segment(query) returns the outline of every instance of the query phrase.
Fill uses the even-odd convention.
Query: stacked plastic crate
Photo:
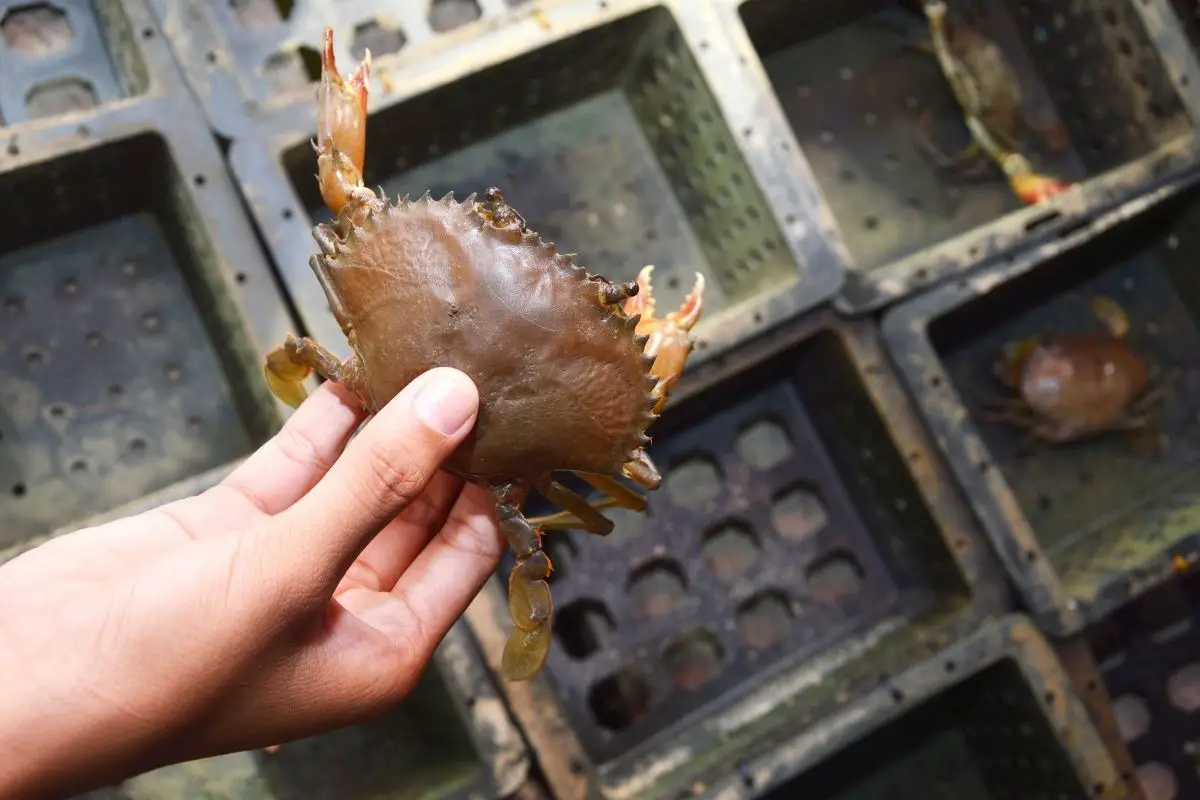
[[[615,513],[612,535],[552,534],[555,640],[544,672],[526,683],[494,677],[509,626],[503,567],[444,646],[432,682],[392,719],[283,748],[164,770],[113,790],[132,797],[494,796],[543,790],[556,798],[1184,798],[1197,791],[1191,730],[1200,678],[1191,667],[1192,543],[1200,523],[1199,282],[1194,276],[1200,84],[1193,8],[1172,0],[956,0],[949,10],[1002,51],[1020,84],[1026,138],[1040,170],[1077,186],[1045,203],[1021,205],[995,166],[966,170],[938,164],[923,139],[952,155],[970,142],[916,0],[523,0],[185,0],[63,3],[75,49],[50,53],[53,37],[6,23],[43,3],[8,10],[0,55],[3,180],[39,210],[0,234],[0,323],[21,334],[0,358],[1,430],[15,547],[114,508],[114,498],[144,505],[201,487],[274,430],[280,415],[261,384],[258,358],[295,327],[344,356],[349,351],[308,265],[311,225],[326,218],[314,179],[316,53],[323,25],[332,25],[343,65],[371,50],[374,60],[365,181],[392,194],[468,194],[498,184],[531,225],[594,272],[624,281],[652,263],[660,306],[676,305],[700,270],[711,288],[695,354],[649,449],[666,476],[645,514]],[[1098,330],[1092,301],[1103,295],[1128,314],[1127,341],[1166,383],[1155,433],[1055,444],[985,416],[983,406],[1004,394],[992,366],[1006,345],[1037,336]],[[141,348],[93,352],[122,335]],[[134,162],[148,186],[120,179]]]

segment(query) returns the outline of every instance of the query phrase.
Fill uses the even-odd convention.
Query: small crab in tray
[[[1098,295],[1091,300],[1091,311],[1107,330],[1100,332],[1060,336],[1045,340],[1036,336],[1007,344],[992,368],[996,378],[1018,395],[984,409],[980,416],[987,421],[1009,424],[1026,429],[1033,438],[1060,445],[1114,431],[1151,431],[1154,406],[1164,397],[1165,385],[1152,386],[1155,373],[1126,340],[1130,321],[1122,308],[1110,298]]]
[[[1059,124],[1040,128],[1027,119],[1023,106],[1024,98],[1017,74],[999,46],[975,29],[958,20],[950,19],[945,0],[922,0],[922,7],[930,27],[931,41],[919,49],[928,50],[937,60],[961,109],[973,142],[955,157],[946,157],[926,133],[922,137],[921,148],[943,168],[969,167],[982,164],[980,156],[990,157],[1006,176],[1015,195],[1026,204],[1045,202],[1071,188],[1071,184],[1037,172],[1019,148],[1025,133],[1031,129],[1055,149],[1061,149],[1065,135]]]
[[[466,372],[479,389],[480,407],[476,429],[445,463],[445,470],[489,488],[497,500],[499,525],[518,558],[509,578],[509,610],[515,627],[501,658],[506,680],[527,680],[541,669],[549,649],[552,602],[548,579],[553,567],[540,542],[544,531],[579,529],[605,536],[614,526],[600,511],[613,506],[643,511],[646,496],[620,478],[646,490],[658,489],[662,476],[645,451],[647,427],[658,417],[693,348],[689,333],[701,316],[705,283],[701,274],[679,310],[656,317],[648,266],[634,280],[618,284],[588,272],[533,231],[497,188],[488,189],[480,203],[473,196],[389,200],[362,184],[370,53],[346,81],[339,75],[334,59],[332,30],[325,29],[318,106],[317,176],[323,199],[336,218],[312,230],[319,249],[309,262],[353,351],[344,362],[312,339],[292,336],[266,356],[265,377],[275,396],[294,407],[306,397],[303,383],[312,371],[353,391],[368,412],[375,412],[420,374],[439,365]],[[526,518],[520,508],[531,487],[564,511],[541,518]],[[604,496],[590,503],[554,478],[553,472],[573,472]]]

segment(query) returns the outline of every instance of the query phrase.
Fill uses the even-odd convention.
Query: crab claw
[[[317,95],[318,105],[317,140],[315,147],[318,153],[318,178],[323,197],[328,207],[336,214],[347,202],[349,189],[362,185],[362,172],[365,154],[367,103],[371,57],[369,50],[346,82],[338,71],[334,52],[332,28],[327,26],[323,31],[322,72]]]
[[[1074,185],[1040,174],[1031,172],[1014,175],[1011,179],[1010,183],[1015,193],[1021,201],[1030,206],[1045,201],[1070,189]]]
[[[687,359],[694,346],[688,334],[698,321],[702,313],[705,282],[703,275],[697,272],[694,286],[678,310],[670,312],[663,318],[655,316],[655,306],[650,277],[654,267],[648,264],[639,272],[636,281],[640,291],[625,301],[623,308],[627,314],[641,314],[640,319],[635,329],[636,334],[648,337],[644,350],[645,355],[655,358],[649,372],[658,380],[652,392],[655,402],[653,413],[658,414],[665,404],[667,395],[677,382],[685,367]]]

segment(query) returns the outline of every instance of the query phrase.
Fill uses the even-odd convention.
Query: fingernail
[[[444,374],[433,379],[419,393],[415,401],[415,409],[418,417],[430,427],[445,436],[454,435],[470,420],[477,410],[477,394],[470,381],[460,374]]]

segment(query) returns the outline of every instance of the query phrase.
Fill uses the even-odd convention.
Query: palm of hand
[[[0,567],[0,676],[12,676],[65,722],[54,744],[68,762],[88,761],[95,767],[120,764],[123,775],[177,760],[277,743],[355,721],[401,699],[412,688],[437,645],[499,563],[502,544],[495,527],[491,495],[437,470],[437,464],[463,436],[440,437],[417,423],[411,408],[424,376],[367,424],[347,447],[363,415],[339,388],[327,384],[304,403],[279,434],[216,486],[194,497],[54,539]],[[107,748],[95,746],[95,730],[126,731]]]

